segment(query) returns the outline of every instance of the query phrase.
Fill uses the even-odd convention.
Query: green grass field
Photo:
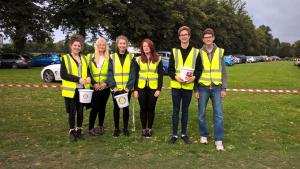
[[[164,89],[156,107],[156,115],[153,129],[155,133],[152,139],[147,140],[140,137],[141,133],[137,101],[134,101],[136,109],[135,116],[137,130],[129,137],[112,138],[113,126],[112,102],[110,97],[107,107],[107,112],[105,120],[106,134],[100,137],[89,137],[84,141],[69,143],[68,132],[67,113],[65,113],[64,101],[59,90],[42,88],[34,88],[0,87],[0,151],[0,168],[111,168],[189,168],[258,168],[283,169],[300,168],[300,94],[241,93],[229,91],[223,101],[225,133],[224,143],[226,152],[216,152],[212,138],[207,146],[199,143],[199,136],[197,124],[197,101],[193,98],[190,106],[188,132],[194,143],[190,145],[185,145],[182,140],[178,140],[175,145],[168,145],[167,141],[171,133],[171,121],[172,107],[170,90]],[[227,67],[229,88],[276,89],[300,89],[300,69],[291,62],[271,62],[239,65]],[[0,84],[6,83],[21,84],[43,84],[40,75],[41,68],[34,68],[30,69],[0,69]],[[208,124],[211,132],[213,132],[211,103],[208,107]],[[89,111],[85,111],[84,129],[87,131]],[[168,86],[169,77],[165,76],[164,86]],[[132,127],[132,119],[130,119],[130,127]]]

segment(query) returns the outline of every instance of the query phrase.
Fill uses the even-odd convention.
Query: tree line
[[[145,38],[150,38],[155,42],[157,50],[169,50],[178,44],[178,40],[177,31],[180,26],[185,25],[189,26],[192,30],[191,44],[197,47],[202,47],[202,32],[205,28],[210,27],[214,29],[216,33],[216,43],[221,47],[225,48],[227,54],[266,55],[277,55],[281,57],[294,56],[300,56],[300,40],[292,44],[285,42],[280,42],[279,38],[274,38],[271,32],[271,28],[265,25],[262,25],[256,28],[253,23],[245,8],[246,3],[242,0],[156,0],[149,1],[145,0],[39,0],[5,1],[1,0],[0,13],[0,30],[4,35],[12,40],[14,46],[7,46],[5,50],[14,50],[17,52],[30,51],[35,49],[40,50],[54,50],[67,52],[68,48],[64,42],[59,42],[54,44],[52,38],[54,29],[60,29],[68,36],[75,32],[86,37],[88,33],[92,35],[91,42],[101,35],[113,40],[122,33],[128,37],[132,45],[138,47],[141,40]],[[92,50],[92,46],[88,46],[87,50]]]

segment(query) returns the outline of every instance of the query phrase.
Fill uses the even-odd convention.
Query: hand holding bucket
[[[128,93],[122,93],[124,94],[115,95],[114,98],[115,98],[119,108],[123,108],[128,106],[129,104],[128,97]]]
[[[184,81],[188,81],[193,75],[193,71],[195,70],[187,67],[181,67],[180,70],[180,78]]]
[[[91,103],[93,90],[89,89],[79,89],[78,92],[79,90],[80,103]]]

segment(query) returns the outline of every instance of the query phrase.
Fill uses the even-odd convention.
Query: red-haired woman
[[[140,49],[142,55],[136,58],[136,64],[135,68],[136,72],[135,85],[134,97],[138,99],[140,106],[140,117],[143,129],[142,134],[143,137],[150,138],[152,135],[152,127],[154,119],[155,113],[155,107],[158,96],[159,97],[162,86],[163,80],[163,68],[160,56],[156,53],[153,42],[149,39],[144,39],[141,43]]]

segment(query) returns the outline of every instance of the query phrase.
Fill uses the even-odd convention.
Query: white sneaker
[[[224,151],[224,147],[222,141],[215,141],[216,149],[218,151]]]
[[[208,144],[208,142],[207,137],[201,136],[200,139],[200,143],[204,144]]]

